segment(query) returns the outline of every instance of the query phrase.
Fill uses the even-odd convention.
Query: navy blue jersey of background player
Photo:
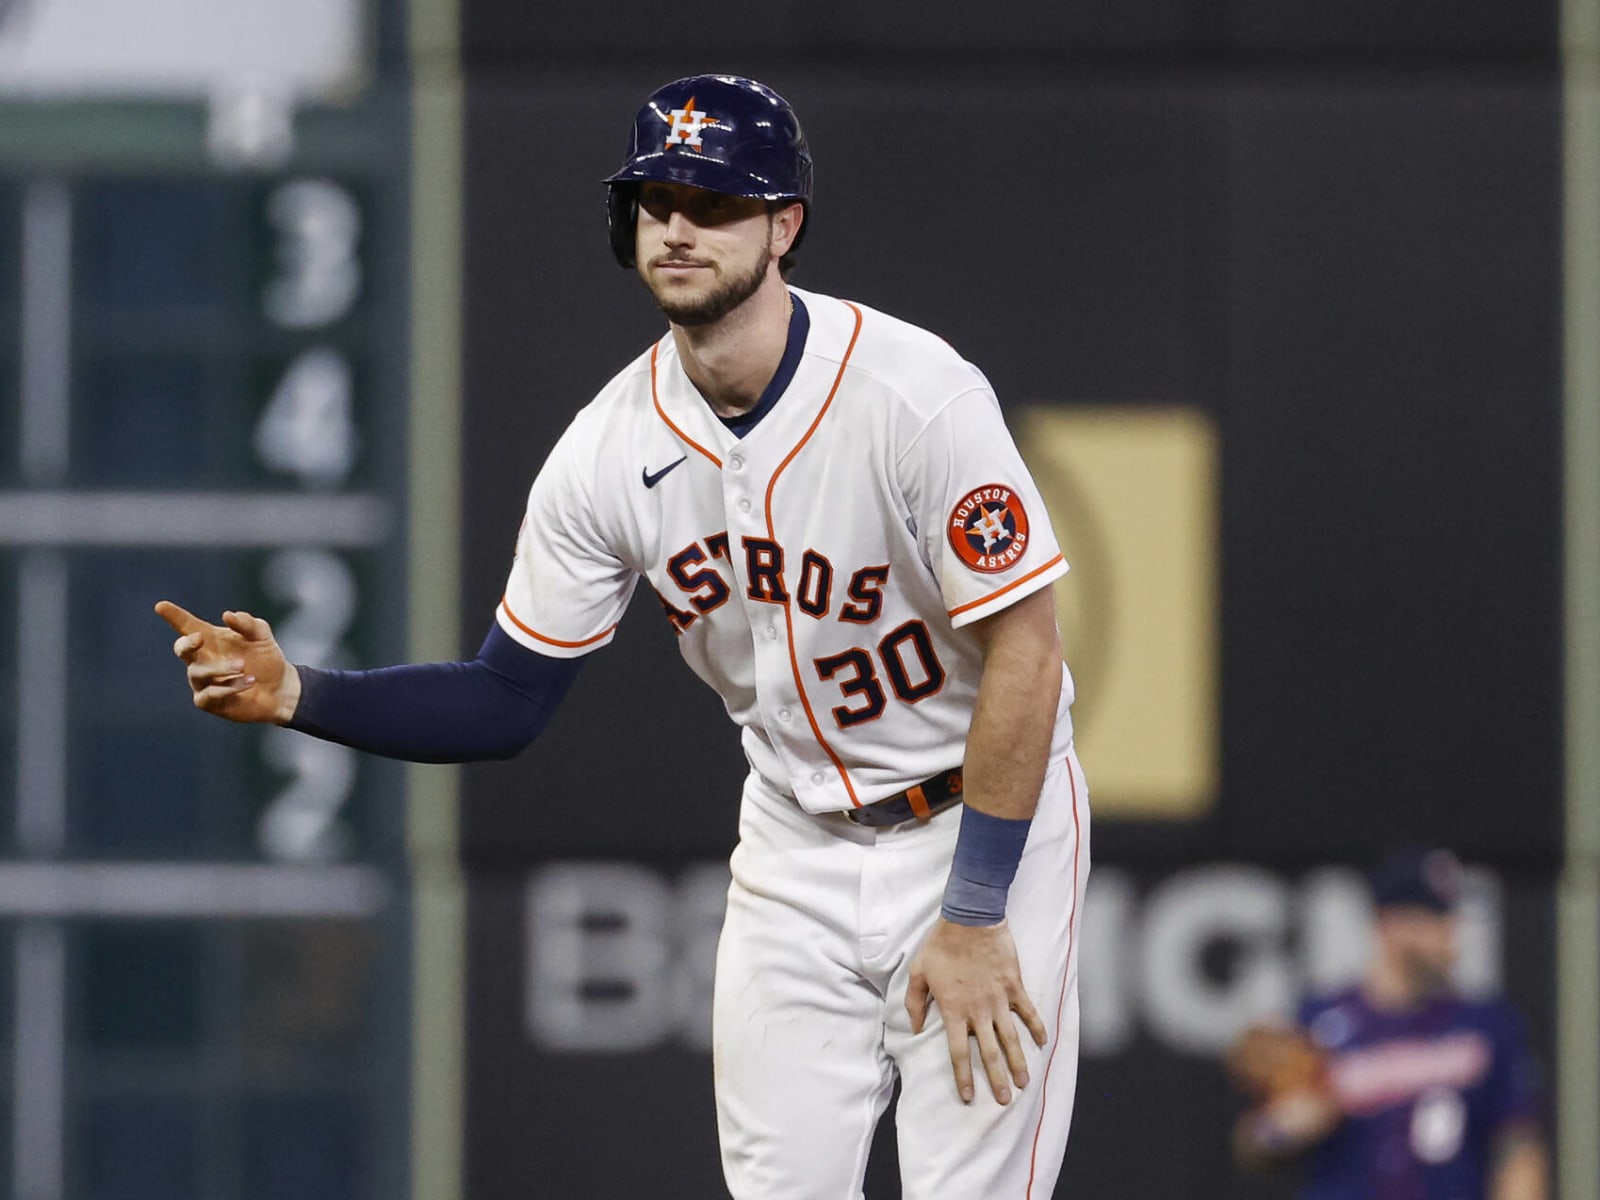
[[[1466,1000],[1452,994],[1439,995],[1413,1011],[1391,1012],[1373,1008],[1358,987],[1303,1002],[1299,1022],[1330,1055],[1330,1080],[1346,1115],[1334,1132],[1310,1152],[1300,1200],[1484,1200],[1493,1174],[1495,1148],[1502,1135],[1519,1127],[1536,1128],[1541,1124],[1539,1074],[1529,1052],[1518,1016],[1504,1003]]]

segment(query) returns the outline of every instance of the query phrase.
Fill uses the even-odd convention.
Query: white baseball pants
[[[962,812],[960,805],[929,820],[877,831],[837,815],[811,816],[754,775],[745,784],[727,913],[718,950],[713,1011],[715,1089],[724,1175],[735,1200],[844,1200],[861,1197],[868,1149],[898,1072],[902,1083],[897,1129],[904,1200],[1049,1200],[1065,1149],[1075,1093],[1079,1039],[1077,980],[1080,929],[1089,865],[1088,793],[1075,755],[1051,763],[1007,910],[1025,984],[1050,1036],[1040,1048],[1018,1023],[1031,1081],[1006,1107],[997,1104],[974,1052],[975,1101],[960,1103],[937,1003],[922,1034],[912,1035],[905,1003],[910,963],[937,916]]]

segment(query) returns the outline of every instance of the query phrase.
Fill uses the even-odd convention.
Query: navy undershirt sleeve
[[[362,671],[327,670],[297,666],[303,690],[289,728],[383,756],[417,762],[441,763],[510,758],[526,748],[543,729],[587,657],[555,658],[524,648],[495,624],[473,661],[403,665]]]

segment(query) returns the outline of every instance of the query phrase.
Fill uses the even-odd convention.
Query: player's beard
[[[1420,1000],[1434,997],[1448,992],[1453,985],[1454,951],[1446,952],[1431,948],[1412,947],[1403,959],[1403,968],[1413,996]]]
[[[680,298],[665,296],[646,275],[646,281],[660,309],[671,323],[687,327],[709,325],[721,320],[753,296],[763,284],[770,266],[773,224],[769,215],[766,237],[752,263],[744,270],[735,269],[724,277],[709,291],[699,296]]]

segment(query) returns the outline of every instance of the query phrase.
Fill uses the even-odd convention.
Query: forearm
[[[1508,1136],[1498,1153],[1489,1200],[1547,1200],[1549,1193],[1549,1164],[1543,1141],[1535,1133],[1518,1133]]]
[[[1010,609],[986,620],[976,632],[986,657],[965,751],[963,799],[965,807],[941,911],[946,922],[970,926],[996,925],[1004,919],[1009,889],[1025,847],[1047,769],[1062,681],[1062,662],[1051,594],[1043,592],[1025,598]]]
[[[1279,1164],[1293,1156],[1274,1144],[1270,1131],[1261,1124],[1262,1115],[1259,1109],[1252,1109],[1238,1115],[1232,1128],[1231,1147],[1234,1163],[1241,1170],[1249,1172],[1260,1171]]]
[[[1062,684],[1062,667],[1059,643],[1053,638],[1041,646],[1037,639],[1017,638],[996,640],[987,658],[965,749],[963,799],[968,808],[1006,819],[1027,819],[1033,816],[1046,772]]]
[[[1339,1123],[1340,1113],[1335,1103],[1324,1093],[1310,1089],[1287,1094],[1243,1112],[1233,1127],[1232,1148],[1235,1162],[1241,1169],[1252,1171],[1280,1165],[1295,1159],[1328,1137]]]
[[[494,629],[476,658],[469,662],[418,664],[359,671],[299,670],[300,698],[288,727],[383,756],[418,762],[457,762],[508,758],[532,743],[558,705],[584,659],[552,659],[524,649]]]

